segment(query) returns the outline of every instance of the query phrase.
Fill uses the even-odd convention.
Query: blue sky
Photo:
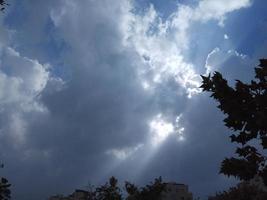
[[[54,1],[28,0],[22,1],[14,0],[0,16],[0,125],[1,151],[0,158],[6,167],[0,173],[11,181],[13,199],[41,200],[58,193],[68,194],[76,188],[83,188],[89,182],[97,185],[105,182],[111,175],[115,175],[122,183],[126,180],[142,185],[161,175],[165,181],[174,181],[188,184],[195,197],[199,196],[203,198],[229,187],[236,181],[218,174],[221,160],[233,154],[234,148],[229,139],[230,131],[223,126],[223,116],[216,108],[216,103],[198,89],[201,82],[200,75],[216,71],[222,72],[232,85],[234,79],[249,80],[253,77],[253,67],[257,65],[259,58],[266,57],[267,9],[264,1],[256,0],[194,0],[190,1],[132,0],[115,1],[111,3],[107,0],[83,0],[79,1],[63,0]]]

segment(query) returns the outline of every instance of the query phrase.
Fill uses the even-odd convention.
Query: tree
[[[126,200],[138,200],[136,199],[140,198],[140,191],[138,187],[131,183],[127,181],[125,183],[125,189],[128,195],[126,198]]]
[[[6,6],[10,4],[6,3],[6,0],[0,0],[0,10],[3,11],[4,11]]]
[[[133,184],[129,182],[125,182],[125,188],[126,193],[123,193],[126,195],[122,195],[122,191],[119,187],[118,185],[118,181],[115,177],[111,177],[107,183],[96,188],[90,184],[88,189],[86,190],[77,190],[72,194],[66,197],[62,196],[64,195],[59,195],[53,196],[49,199],[69,199],[75,198],[73,197],[77,195],[77,191],[81,192],[82,194],[82,198],[80,193],[78,198],[82,199],[87,200],[160,200],[162,195],[162,193],[165,189],[166,183],[163,183],[161,177],[157,178],[152,182],[144,187],[139,188]],[[2,200],[1,197],[0,200]],[[5,200],[7,199],[2,199]]]
[[[225,126],[235,132],[235,133],[230,136],[232,142],[236,143],[237,145],[236,151],[237,157],[233,157],[224,159],[221,165],[220,173],[230,176],[234,176],[242,180],[250,180],[255,177],[255,175],[261,176],[266,186],[267,184],[267,171],[265,151],[267,148],[267,59],[260,59],[260,63],[258,67],[255,68],[255,80],[253,80],[249,83],[244,83],[240,80],[236,80],[236,85],[232,88],[219,72],[215,72],[211,77],[210,73],[208,76],[202,76],[202,85],[200,86],[204,91],[211,92],[211,97],[215,99],[219,104],[217,107],[225,114],[224,122]]]
[[[12,185],[10,184],[9,184],[7,179],[2,177],[0,180],[0,200],[5,200],[10,199],[10,196],[11,192],[9,188]],[[10,4],[6,3],[6,0],[0,0],[0,11],[2,11],[2,12],[6,9],[4,8]],[[1,163],[0,168],[2,168],[5,166],[2,164]]]
[[[154,179],[154,182],[152,182],[144,187],[140,188],[129,182],[125,182],[125,189],[127,193],[126,200],[160,200],[162,191],[164,190],[165,185],[162,181],[161,177]],[[109,181],[109,184],[107,183],[104,185],[97,188],[95,192],[91,192],[91,194],[95,194],[94,198],[91,199],[98,200],[123,200],[120,188],[118,186],[118,180],[112,176]]]
[[[125,183],[125,187],[128,194],[128,198],[127,196],[126,200],[159,200],[161,199],[161,195],[165,188],[165,183],[162,182],[162,178],[160,177],[153,180],[155,181],[150,183],[152,184],[147,185],[139,190],[136,186],[128,182]]]
[[[0,183],[0,200],[7,200],[11,198],[10,193],[11,195],[11,192],[9,188],[11,185],[12,184],[9,184],[7,179],[3,178],[1,178]]]
[[[109,183],[107,183],[104,185],[97,188],[96,189],[96,199],[99,200],[122,200],[122,196],[120,188],[118,186],[118,181],[115,177],[111,177],[109,180]]]
[[[261,189],[254,185],[252,185],[248,183],[242,183],[235,187],[230,188],[229,191],[225,191],[220,193],[218,193],[214,196],[209,197],[208,200],[266,200],[267,198],[267,192]]]
[[[11,184],[9,184],[7,179],[2,177],[0,180],[0,200],[7,200],[11,198],[11,192],[9,188],[10,188]],[[4,168],[4,164],[2,164],[1,163],[0,168]]]

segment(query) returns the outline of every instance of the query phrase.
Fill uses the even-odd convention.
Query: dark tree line
[[[94,191],[89,194],[90,198],[87,199],[90,200],[124,200],[122,199],[129,200],[160,200],[161,194],[164,190],[165,185],[162,181],[161,177],[157,178],[152,182],[144,187],[140,188],[137,186],[129,182],[125,182],[125,189],[126,193],[127,193],[125,198],[123,198],[122,192],[123,191],[119,188],[117,179],[113,177],[111,177],[108,183],[95,189],[95,191]]]
[[[86,196],[83,196],[82,199],[87,200],[160,200],[161,198],[161,194],[165,189],[165,183],[163,183],[161,177],[156,179],[152,182],[144,187],[140,188],[133,184],[129,182],[125,182],[124,188],[125,192],[123,195],[123,190],[119,188],[118,181],[115,177],[111,177],[108,182],[101,186],[95,188],[92,186],[90,187],[91,189],[87,191],[83,191]]]
[[[230,188],[228,191],[226,191],[218,193],[214,196],[209,198],[208,200],[266,200],[267,198],[267,192],[261,189],[254,185],[251,185],[247,183],[242,183],[244,184],[239,184],[238,186]]]
[[[151,200],[151,199],[155,200],[159,200],[162,192],[164,189],[164,185],[165,185],[162,181],[161,177],[156,179],[152,182],[144,187],[140,188],[133,184],[129,182],[125,182],[125,188],[127,195],[126,200]],[[112,177],[111,177],[109,181],[109,185],[107,182],[104,186],[101,186],[95,190],[95,198],[90,199],[92,200],[121,200],[123,199],[122,195],[122,191],[118,186],[118,182],[116,178]]]

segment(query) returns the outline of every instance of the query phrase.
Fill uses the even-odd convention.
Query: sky
[[[266,2],[261,0],[117,0],[81,0],[77,1],[67,0],[10,0],[7,9],[0,16],[0,159],[5,165],[0,174],[11,182],[13,199],[28,200],[43,200],[54,194],[69,194],[77,188],[85,189],[88,184],[98,185],[105,183],[111,175],[116,176],[122,185],[126,179],[141,186],[160,176],[167,182],[171,181],[188,184],[195,197],[199,196],[204,199],[217,191],[221,191],[236,183],[235,179],[219,174],[220,162],[226,157],[234,155],[234,147],[228,136],[232,133],[223,126],[223,115],[216,107],[216,103],[205,93],[200,91],[201,75],[219,71],[233,84],[235,79],[249,81],[253,76],[253,69],[258,63],[258,59],[267,57],[267,9]]]

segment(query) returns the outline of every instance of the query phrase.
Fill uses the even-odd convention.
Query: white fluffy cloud
[[[146,89],[147,88],[155,88],[159,84],[163,83],[171,79],[175,80],[180,87],[184,88],[189,97],[198,92],[199,77],[195,71],[193,65],[184,61],[182,49],[179,44],[182,38],[176,40],[171,36],[177,31],[169,25],[174,21],[171,19],[166,20],[164,23],[155,10],[153,6],[150,6],[146,13],[142,16],[133,13],[129,13],[127,20],[128,27],[124,33],[124,44],[128,47],[133,48],[143,61],[143,65],[138,67],[140,78]]]
[[[3,87],[1,91],[4,93],[9,91],[15,95],[9,95],[1,94],[2,103],[8,101],[7,98],[14,101],[18,98],[33,98],[44,89],[49,78],[49,74],[47,70],[48,66],[40,64],[37,60],[33,60],[26,57],[23,57],[17,52],[13,49],[9,47],[2,49],[1,62],[1,66],[0,66],[2,74],[1,75],[7,79],[2,79],[3,84],[1,84]],[[13,89],[5,89],[5,87],[13,87]],[[7,81],[6,84],[3,83]],[[16,95],[17,97],[13,96]],[[16,100],[19,101],[19,99]]]
[[[42,113],[46,111],[46,109],[38,100],[38,96],[44,89],[49,79],[48,65],[44,65],[40,64],[37,60],[33,60],[29,58],[21,56],[17,51],[10,47],[4,45],[0,50],[0,103],[1,107],[0,114],[1,118],[4,117],[4,120],[2,121],[0,135],[3,141],[3,137],[11,138],[16,145],[25,144],[26,141],[25,134],[27,134],[28,120],[26,116],[30,113]]]
[[[249,0],[202,0],[201,2],[200,0],[198,7],[194,9],[193,14],[193,19],[196,20],[204,21],[205,22],[212,19],[218,20],[220,25],[223,25],[223,23],[226,17],[225,15],[228,13],[232,12],[239,9],[248,7],[251,5],[251,1]]]
[[[189,97],[199,92],[200,79],[195,66],[191,63],[185,61],[184,57],[190,49],[188,47],[190,40],[189,28],[196,22],[206,22],[210,20],[217,20],[221,26],[228,13],[250,5],[250,0],[230,1],[218,0],[214,1],[210,0],[201,0],[196,7],[192,7],[183,5],[179,5],[177,11],[164,21],[159,15],[152,5],[147,10],[144,15],[138,15],[134,13],[128,13],[123,22],[124,43],[134,49],[143,59],[144,65],[139,70],[143,85],[145,89],[150,89],[162,82],[168,81],[170,78],[175,80],[177,84],[184,88]]]
[[[143,63],[137,66],[141,84],[146,89],[154,89],[158,85],[171,79],[175,80],[179,86],[183,88],[189,97],[199,92],[200,79],[195,66],[184,59],[184,55],[189,51],[188,47],[190,40],[189,28],[196,22],[206,22],[210,20],[217,20],[221,26],[227,14],[236,10],[250,6],[250,0],[227,1],[219,0],[214,1],[210,0],[202,0],[195,6],[178,5],[177,10],[164,21],[159,15],[152,5],[142,14],[135,13],[133,5],[131,1],[125,1],[111,5],[105,1],[94,4],[95,8],[92,12],[96,10],[103,15],[107,14],[117,16],[117,19],[110,18],[108,24],[113,25],[120,30],[121,41],[124,46],[133,50],[139,55]],[[79,13],[82,12],[81,18],[88,18],[92,17],[95,13],[87,13],[86,11],[90,3],[78,4],[71,1],[64,1],[60,7],[53,9],[50,15],[55,25],[64,31],[64,38],[74,48],[77,55],[87,53],[86,60],[80,60],[81,63],[90,62],[94,63],[93,48],[87,41],[87,38],[94,37],[89,30],[104,23],[101,18],[94,18],[93,23],[88,24],[81,19],[78,24],[76,19]],[[181,91],[176,92],[181,94]]]

